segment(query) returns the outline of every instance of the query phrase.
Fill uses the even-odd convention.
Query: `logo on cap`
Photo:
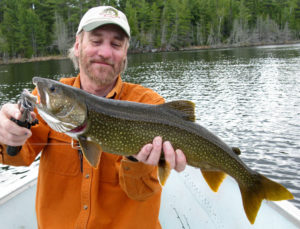
[[[118,12],[116,9],[110,8],[105,9],[104,11],[100,12],[100,15],[104,17],[115,18],[119,17]]]

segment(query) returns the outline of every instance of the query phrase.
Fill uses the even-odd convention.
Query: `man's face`
[[[76,38],[75,50],[75,54],[78,58],[81,77],[87,77],[94,83],[98,86],[107,86],[113,84],[118,76],[123,70],[125,66],[125,62],[127,57],[127,43],[128,41],[125,34],[118,26],[114,25],[105,25],[90,32],[83,32],[82,36]]]

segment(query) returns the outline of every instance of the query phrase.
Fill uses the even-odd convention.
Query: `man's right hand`
[[[14,117],[18,121],[21,117],[21,113],[19,109],[17,104],[6,104],[4,105],[3,105],[0,111],[0,142],[7,145],[14,146],[19,146],[23,145],[26,141],[32,134],[32,133],[29,129],[22,127],[19,126],[10,119]],[[35,115],[33,111],[32,114],[33,118],[35,118]]]

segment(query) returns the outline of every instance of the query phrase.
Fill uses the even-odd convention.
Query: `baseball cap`
[[[113,24],[117,25],[124,30],[124,31],[130,38],[130,28],[126,17],[124,13],[110,6],[97,6],[99,7],[94,7],[90,9],[85,13],[80,22],[78,28],[76,35],[78,35],[82,30],[87,31],[91,31],[100,26],[108,24]]]

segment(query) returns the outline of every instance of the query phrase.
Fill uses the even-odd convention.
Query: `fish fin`
[[[232,147],[233,152],[238,156],[241,154],[241,150],[237,147]]]
[[[164,186],[166,182],[168,177],[169,177],[171,170],[170,164],[164,159],[162,159],[159,161],[158,168],[158,172],[159,180],[162,186]]]
[[[185,100],[179,100],[177,101],[168,102],[166,103],[161,105],[161,106],[173,109],[174,110],[179,111],[181,112],[176,112],[176,115],[180,117],[185,120],[195,122],[195,105],[193,102]]]
[[[91,141],[87,141],[86,138],[82,137],[80,137],[79,136],[78,141],[81,147],[85,158],[92,167],[97,168],[99,164],[102,151],[102,149],[100,145]]]
[[[201,169],[202,174],[207,183],[211,189],[215,192],[217,192],[221,184],[225,178],[226,177],[226,173],[219,171],[210,171],[203,169]]]
[[[271,180],[259,174],[254,175],[255,182],[252,186],[243,185],[239,185],[242,197],[244,209],[248,219],[251,224],[254,224],[255,220],[263,199],[274,201],[284,200],[289,199],[293,199],[293,195],[282,185]]]

